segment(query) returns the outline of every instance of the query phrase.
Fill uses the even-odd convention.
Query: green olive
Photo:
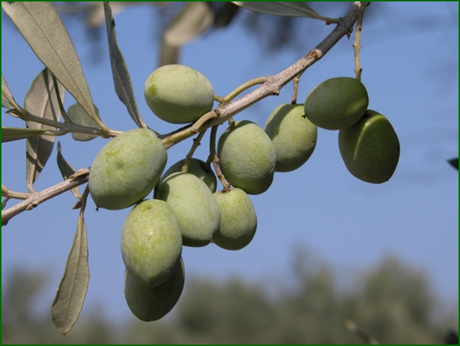
[[[220,223],[220,212],[216,201],[208,186],[200,179],[191,173],[177,172],[171,174],[162,181],[159,187],[159,198],[167,202],[172,208],[177,216],[182,234],[183,245],[187,246],[200,247],[209,244]]]
[[[359,122],[348,128],[339,131],[339,149],[344,162],[348,170],[356,177],[366,182],[379,184],[388,181],[395,171],[399,160],[400,150],[400,144],[396,133],[393,127],[386,117],[374,111],[368,110]]]
[[[229,127],[220,137],[218,143],[218,150],[219,164],[222,172],[225,178],[230,184],[243,190],[249,194],[260,194],[266,191],[270,186],[273,180],[276,162],[276,154],[274,146],[270,138],[263,129],[253,122],[246,120],[234,122],[234,126]]]
[[[130,273],[146,285],[154,286],[161,284],[170,278],[180,257],[182,249],[182,237],[179,222],[172,208],[165,202],[161,200],[151,199],[143,201],[134,207],[128,215],[123,225],[121,237],[121,250],[124,263]]]
[[[276,153],[276,162],[275,171],[280,172],[287,172],[295,170],[304,164],[309,158],[313,152],[316,146],[317,136],[317,126],[312,123],[309,119],[305,117],[304,104],[282,104],[275,108],[268,118],[265,125],[265,131],[272,140]]]
[[[144,88],[144,93],[145,99],[152,112],[161,119],[168,122],[178,124],[193,122],[212,109],[214,98],[214,93],[213,88],[209,80],[201,73],[187,66],[176,64],[162,66],[156,70],[147,78]]]
[[[177,264],[171,277],[165,282],[159,285],[152,287],[144,284],[138,280],[127,270],[125,272],[125,277],[124,292],[126,301],[132,313],[141,320],[146,322],[159,320],[171,311],[178,301],[183,290],[185,278],[183,261],[181,259]]]
[[[238,250],[247,246],[251,241],[255,234],[257,226],[257,218],[255,210],[249,196],[242,190],[238,188],[233,188],[228,191],[219,191],[214,193],[221,215],[221,220],[219,229],[213,238],[213,242],[220,247],[230,250]]]
[[[148,195],[159,181],[167,161],[167,152],[161,141],[151,129],[133,129],[123,133],[108,142],[99,152],[91,165],[89,177],[89,188],[91,196],[97,207],[113,210],[124,209],[138,202]]]
[[[362,83],[355,78],[347,77],[336,77],[324,81],[318,85],[310,92],[305,101],[305,115],[310,121],[319,127],[331,130],[337,130],[348,127],[356,123],[362,117],[368,106],[369,101],[366,89]]]
[[[191,158],[188,167],[187,173],[190,173],[196,176],[204,182],[209,188],[212,193],[216,191],[217,184],[217,180],[216,176],[210,167],[204,161],[195,158]],[[165,171],[161,179],[162,181],[171,174],[177,172],[181,172],[185,159],[182,159],[174,164]]]

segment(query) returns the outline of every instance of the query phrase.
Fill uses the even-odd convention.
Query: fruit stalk
[[[361,80],[361,76],[362,70],[360,62],[360,48],[361,50],[360,40],[361,36],[363,19],[365,10],[368,5],[370,5],[370,2],[362,2],[360,12],[357,21],[355,33],[355,40],[353,46],[354,50],[355,64],[354,62],[355,67],[354,69],[356,80],[357,78],[360,82]]]

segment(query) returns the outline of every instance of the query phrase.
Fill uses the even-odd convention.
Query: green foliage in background
[[[450,327],[455,332],[458,324],[456,302],[449,307],[442,306],[433,294],[423,270],[407,266],[394,257],[387,258],[376,266],[356,274],[349,274],[345,285],[327,264],[321,263],[308,253],[299,252],[291,269],[293,273],[293,286],[272,281],[253,283],[235,278],[220,282],[195,277],[190,279],[174,313],[166,319],[152,323],[140,322],[129,313],[120,325],[112,321],[96,303],[83,313],[73,331],[63,338],[54,328],[48,312],[32,308],[39,302],[47,281],[46,273],[19,269],[13,274],[7,287],[3,287],[2,308],[2,344],[22,343],[47,344],[75,343],[90,344],[128,343],[133,344],[215,343],[280,344],[355,344],[370,343],[435,344],[444,343]]]

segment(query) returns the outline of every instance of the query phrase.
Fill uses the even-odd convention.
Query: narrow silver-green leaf
[[[53,80],[53,76],[46,67],[34,80],[25,98],[24,107],[27,111],[37,116],[59,122],[61,114],[57,97],[57,91]],[[34,192],[33,184],[36,180],[43,169],[53,149],[55,136],[42,135],[28,138],[26,145],[26,177],[27,187],[29,192]],[[57,128],[31,121],[26,121],[27,128],[34,129],[56,130]],[[58,82],[59,96],[62,101],[64,100],[65,90]]]
[[[238,6],[231,2],[223,2],[225,3],[218,7],[214,11],[214,16],[215,16],[213,24],[214,29],[215,28],[222,28],[226,27],[236,18],[238,13],[240,9],[240,6]]]
[[[16,102],[9,88],[5,78],[4,77],[3,72],[2,75],[2,107],[9,109],[15,109],[20,110],[21,108]]]
[[[89,13],[85,24],[89,27],[97,27],[105,23],[105,16],[104,3],[100,2],[94,2],[90,4],[88,10]],[[125,9],[129,3],[123,2],[112,2],[110,5],[113,15],[117,14]]]
[[[64,180],[66,180],[72,175],[77,171],[70,165],[70,164],[63,156],[61,152],[61,146],[59,141],[57,144],[57,164],[62,176]],[[76,187],[71,190],[75,197],[77,198],[81,198],[78,187]]]
[[[179,62],[179,57],[181,49],[181,46],[174,46],[169,44],[163,39],[161,43],[160,51],[159,66],[161,66],[171,64],[178,64]]]
[[[237,5],[254,11],[263,13],[268,14],[280,16],[301,17],[312,18],[327,21],[331,21],[331,19],[320,15],[314,10],[303,2],[232,2]]]
[[[68,108],[67,114],[70,119],[72,123],[89,127],[99,128],[97,124],[94,121],[88,114],[81,106],[80,104],[76,103]],[[83,133],[79,133],[73,132],[71,137],[75,140],[80,141],[88,141],[97,137],[97,135],[92,135]],[[99,112],[96,107],[96,113],[99,117]]]
[[[115,90],[119,98],[126,107],[128,112],[138,127],[143,128],[147,128],[147,126],[143,120],[138,110],[130,76],[122,53],[117,44],[115,28],[115,24],[110,5],[106,2],[104,2],[104,8],[109,48],[110,58]]]
[[[1,137],[2,141],[2,143],[7,142],[24,139],[36,136],[38,136],[42,135],[48,131],[49,130],[41,129],[18,128],[6,127],[2,127]]]
[[[2,2],[2,7],[23,36],[36,55],[75,99],[88,113],[96,122],[100,122],[95,113],[92,98],[77,54],[68,33],[54,7],[50,2]]]
[[[64,274],[59,286],[51,309],[53,322],[58,330],[64,335],[72,328],[79,316],[85,299],[89,282],[88,248],[87,239],[87,231],[84,219],[84,211],[82,207],[79,216],[74,241],[68,257]]]
[[[170,23],[163,34],[160,50],[159,66],[170,64],[175,64],[179,63],[179,57],[182,45],[194,39],[204,33],[212,24],[214,20],[214,14],[211,9],[206,3],[200,2],[190,2],[184,6],[175,18]]]
[[[166,29],[163,35],[163,39],[168,45],[175,46],[180,46],[194,39],[202,34],[212,25],[214,18],[214,14],[209,5],[204,2],[190,2],[185,5],[178,14],[171,22]]]

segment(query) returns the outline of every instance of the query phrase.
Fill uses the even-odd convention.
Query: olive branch
[[[355,2],[344,17],[342,17],[333,31],[308,53],[297,61],[276,75],[258,78],[248,82],[237,88],[225,97],[215,97],[221,104],[213,110],[205,114],[194,123],[167,134],[159,135],[166,149],[186,139],[210,128],[221,124],[240,112],[263,99],[269,96],[277,95],[284,86],[301,74],[308,68],[318,61],[338,42],[345,36],[349,36],[353,30],[353,26],[362,10],[362,2]],[[88,170],[81,169],[82,174],[70,177],[62,182],[42,191],[25,194],[14,192],[2,185],[2,195],[5,199],[2,204],[2,209],[8,200],[17,198],[24,200],[14,206],[2,211],[2,225],[6,225],[11,218],[25,211],[33,209],[43,202],[88,182]],[[62,122],[51,121],[32,114],[16,104],[11,95],[9,103],[5,102],[4,89],[9,90],[2,75],[2,105],[13,106],[8,112],[23,119],[57,127],[63,127]],[[73,132],[90,133],[95,135],[104,133],[108,137],[113,137],[122,132],[108,129],[86,127],[75,123],[70,123],[64,133]],[[250,87],[261,83],[258,88],[237,99],[233,99]],[[44,134],[59,135],[48,131],[23,135],[22,138]],[[115,41],[109,37],[109,43]],[[136,123],[142,124],[144,123],[136,120]],[[113,17],[111,22],[114,27]]]

